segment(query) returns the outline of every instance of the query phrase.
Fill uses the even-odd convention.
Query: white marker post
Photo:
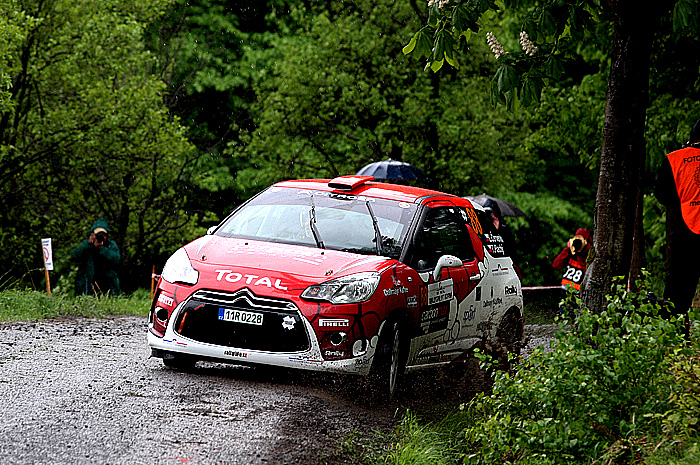
[[[53,270],[53,264],[52,251],[51,238],[42,238],[42,246],[45,269],[46,285],[47,293],[51,295],[51,289],[50,285],[49,272]]]

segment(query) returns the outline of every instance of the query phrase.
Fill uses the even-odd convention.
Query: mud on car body
[[[376,182],[370,176],[345,176],[330,180],[306,180],[278,182],[233,211],[220,225],[175,252],[164,267],[150,313],[148,339],[153,354],[170,367],[187,367],[199,360],[213,360],[239,364],[261,364],[364,375],[375,374],[389,393],[394,395],[403,374],[410,370],[451,364],[479,344],[517,351],[522,337],[523,306],[521,284],[511,258],[492,256],[483,241],[489,225],[479,221],[480,207],[462,198],[431,190]]]

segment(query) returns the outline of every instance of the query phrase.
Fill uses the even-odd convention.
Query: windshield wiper
[[[377,255],[382,256],[382,238],[377,219],[373,212],[369,201],[366,201],[366,205],[372,219],[373,224],[374,228],[375,234],[376,249]]]
[[[315,204],[313,195],[310,196],[311,201],[310,220],[310,227],[317,245],[320,248],[325,249],[324,243],[317,228],[316,221]]]

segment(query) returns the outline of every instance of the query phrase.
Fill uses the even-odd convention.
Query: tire
[[[188,370],[194,368],[197,360],[189,356],[169,353],[165,353],[162,359],[164,365],[169,368],[177,370]]]
[[[399,321],[395,320],[387,322],[387,326],[384,330],[382,335],[381,342],[378,348],[373,368],[373,383],[380,393],[391,398],[396,398],[402,389],[402,383],[405,377],[405,367],[407,354],[405,340],[406,342],[406,331],[405,326]]]
[[[501,321],[496,333],[496,349],[494,355],[497,359],[499,363],[499,368],[508,371],[512,369],[513,361],[517,362],[519,358],[523,338],[524,324],[522,316],[517,308],[512,308],[506,314]],[[515,355],[514,360],[509,360],[509,354]]]

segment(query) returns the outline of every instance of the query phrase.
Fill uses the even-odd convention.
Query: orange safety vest
[[[689,147],[672,152],[667,155],[672,170],[677,192],[680,200],[681,210],[683,220],[691,231],[696,234],[700,234],[700,149],[693,147]]]

